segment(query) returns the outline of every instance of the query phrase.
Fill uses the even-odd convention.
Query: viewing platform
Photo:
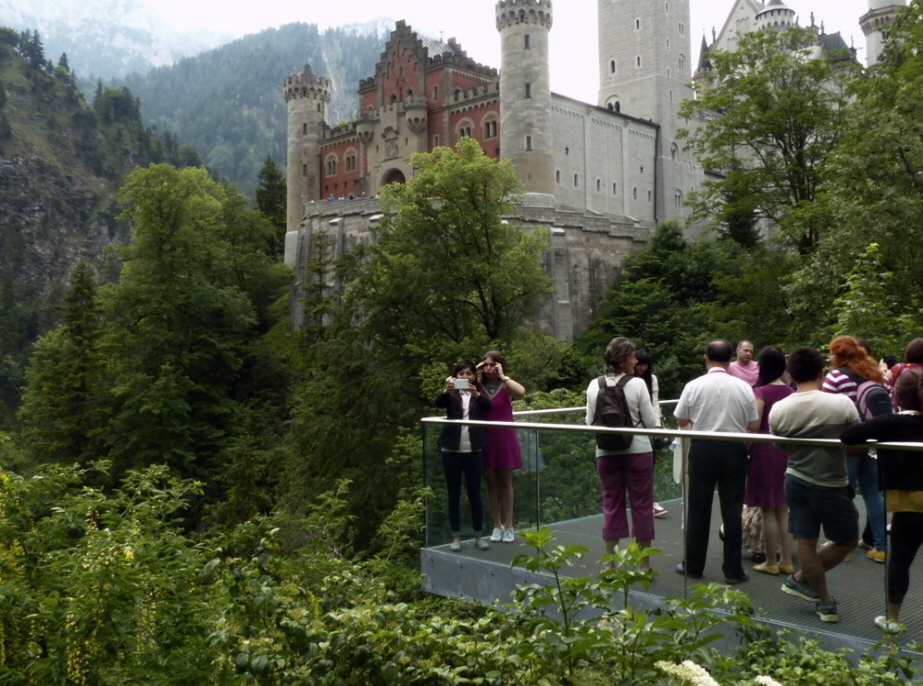
[[[602,570],[603,541],[600,487],[594,460],[594,435],[600,428],[584,426],[584,407],[560,410],[516,413],[515,419],[523,454],[523,469],[514,472],[515,526],[519,530],[547,527],[553,535],[553,545],[582,545],[591,551],[562,572],[568,576],[597,576]],[[839,604],[840,623],[824,623],[815,615],[813,604],[780,592],[785,575],[774,576],[751,571],[750,552],[744,547],[743,564],[751,580],[734,587],[749,596],[758,612],[758,619],[775,630],[788,629],[800,635],[812,635],[830,649],[850,648],[858,658],[884,637],[873,618],[886,612],[886,565],[868,559],[864,550],[856,549],[845,562],[827,573],[828,586]],[[516,555],[536,553],[519,536],[514,543],[491,543],[490,551],[477,551],[470,536],[464,537],[461,552],[449,551],[451,536],[447,522],[445,484],[436,441],[445,418],[423,419],[425,480],[436,495],[428,502],[425,542],[420,555],[426,590],[440,596],[468,599],[486,604],[510,602],[510,594],[520,583],[550,584],[551,576],[529,572],[510,564]],[[683,485],[673,481],[673,451],[664,449],[655,452],[655,501],[665,506],[669,513],[655,520],[655,539],[651,545],[662,553],[649,558],[656,577],[648,590],[637,586],[631,594],[631,604],[655,609],[667,597],[687,598],[696,583],[724,583],[719,527],[721,523],[717,492],[714,498],[707,560],[703,580],[688,580],[673,570],[684,559],[683,516]],[[902,605],[901,620],[908,630],[899,638],[902,645],[923,640],[923,563],[918,556],[911,570],[910,589]],[[794,440],[755,434],[718,434],[672,429],[606,429],[610,431],[676,437],[760,441],[795,444],[838,444],[829,440]],[[463,530],[470,528],[470,511],[463,493],[461,510]],[[921,451],[923,444],[887,444],[891,447]],[[861,497],[854,500],[864,527],[865,513]],[[485,505],[484,524],[487,537],[492,525]],[[494,422],[460,422],[488,426],[510,426]],[[918,665],[923,666],[923,653],[911,652]]]

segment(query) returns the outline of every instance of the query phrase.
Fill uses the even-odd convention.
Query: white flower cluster
[[[720,686],[705,669],[690,660],[687,660],[679,665],[677,665],[664,661],[659,661],[654,666],[665,673],[693,686]]]
[[[768,676],[757,676],[755,679],[756,683],[762,686],[781,686],[781,684],[772,678]]]

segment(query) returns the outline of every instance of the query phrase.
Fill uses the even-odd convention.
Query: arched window
[[[679,57],[678,61],[679,69],[681,73],[684,73],[685,67],[685,56],[681,54]]]
[[[407,97],[408,99],[412,99],[413,97],[413,91],[412,89],[408,89],[407,92]]]
[[[598,179],[596,181],[596,192],[601,192],[601,181],[602,180]]]
[[[639,55],[637,56],[636,57],[636,67],[640,68],[642,65],[642,59],[640,55]]]
[[[575,187],[579,187],[579,178],[578,174],[574,174],[573,180],[574,186]]]
[[[612,185],[612,193],[614,196],[618,194],[618,184],[614,182]]]
[[[635,27],[636,31],[641,29],[641,22],[640,18],[636,18],[635,21]]]
[[[610,73],[615,75],[616,71],[616,61],[617,60],[614,59],[610,60]]]
[[[330,154],[326,159],[326,175],[329,177],[336,176],[337,172],[337,158],[335,154]]]
[[[633,199],[635,199],[636,200],[638,196],[638,191],[637,187],[633,187]]]
[[[561,183],[561,172],[560,170],[556,170],[556,176],[555,174],[556,179],[556,183],[559,184]]]
[[[678,159],[679,155],[679,149],[677,144],[673,143],[672,145],[671,143],[671,159],[675,161],[676,160]]]
[[[675,207],[680,209],[683,205],[683,194],[681,190],[676,190],[674,195]]]
[[[393,104],[397,102],[397,95],[393,93],[392,93],[390,97],[390,103]]]

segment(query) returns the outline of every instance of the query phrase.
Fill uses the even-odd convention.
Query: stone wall
[[[556,207],[553,195],[527,194],[507,221],[519,221],[525,227],[548,227],[551,232],[551,249],[543,257],[543,266],[554,279],[555,290],[535,322],[536,329],[570,342],[589,326],[607,292],[617,281],[626,257],[648,240],[653,227],[653,222],[637,222]],[[331,260],[359,245],[373,241],[371,229],[382,217],[378,201],[370,199],[310,203],[305,207],[305,218],[299,230],[289,232],[286,237],[285,260],[293,269],[294,277],[290,297],[293,325],[299,327],[304,325],[304,298],[312,275],[308,268],[316,248],[314,238],[320,230],[326,233],[326,259]],[[328,282],[328,286],[335,288],[339,285]]]

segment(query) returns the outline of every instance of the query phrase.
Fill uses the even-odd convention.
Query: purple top
[[[521,449],[515,429],[511,428],[491,427],[486,427],[487,442],[483,452],[483,463],[486,468],[517,469],[522,468],[522,460]],[[487,421],[498,421],[513,422],[513,414],[511,401],[505,384],[501,384],[499,390],[491,398],[491,409],[483,413],[482,420]]]

